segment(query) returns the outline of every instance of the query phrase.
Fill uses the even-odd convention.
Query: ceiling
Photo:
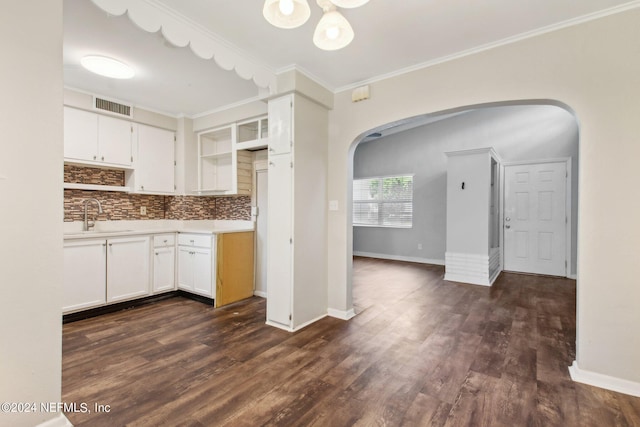
[[[392,74],[417,68],[523,37],[640,5],[640,1],[615,0],[372,0],[361,8],[340,10],[355,30],[355,40],[343,50],[328,52],[313,46],[312,34],[322,12],[314,0],[308,0],[311,7],[311,19],[298,29],[285,30],[272,27],[262,16],[263,0],[145,0],[146,4],[180,19],[212,37],[247,60],[277,73],[295,67],[332,91],[344,90]],[[109,15],[89,0],[64,0],[64,81],[66,87],[104,96],[170,115],[194,117],[235,104],[259,98],[261,91],[252,81],[240,78],[236,72],[222,70],[215,61],[199,58],[187,47],[177,47],[166,40],[160,32],[148,33],[132,22],[126,14],[119,16]],[[131,80],[114,80],[90,74],[79,65],[80,58],[88,54],[103,54],[122,60],[133,66],[138,74]]]

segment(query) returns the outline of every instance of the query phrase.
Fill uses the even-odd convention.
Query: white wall
[[[630,381],[640,386],[640,342],[635,326],[640,325],[640,288],[637,284],[640,276],[640,222],[640,202],[632,185],[639,180],[640,136],[640,57],[637,50],[640,37],[640,8],[631,10],[517,42],[371,84],[372,99],[352,104],[349,90],[336,95],[335,108],[330,114],[328,199],[339,201],[340,210],[329,212],[329,307],[338,310],[351,309],[351,227],[348,215],[352,146],[366,131],[382,124],[413,116],[478,104],[529,99],[555,99],[571,107],[575,112],[580,125],[580,167],[578,269],[577,359],[580,369]]]
[[[59,402],[61,398],[62,240],[63,213],[62,168],[63,159],[62,126],[63,85],[62,76],[62,0],[38,0],[26,2],[4,2],[0,22],[0,34],[3,56],[0,72],[0,92],[4,101],[0,107],[0,127],[2,134],[0,145],[0,250],[0,334],[3,338],[0,353],[0,402]],[[58,414],[38,412],[28,414],[0,413],[0,426],[34,426],[54,417]]]
[[[445,152],[488,147],[493,147],[504,161],[516,161],[571,157],[573,190],[572,247],[577,245],[578,125],[572,114],[559,107],[539,105],[518,106],[514,105],[473,110],[456,116],[367,142],[359,143],[354,154],[354,178],[409,173],[414,173],[414,220],[412,229],[404,229],[369,227],[353,227],[353,252],[374,254],[444,264],[447,202],[446,198],[447,164]],[[574,250],[570,270],[572,275],[576,270],[577,254]],[[418,249],[419,242],[424,249]]]

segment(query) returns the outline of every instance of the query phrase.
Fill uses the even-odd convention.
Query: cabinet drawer
[[[155,247],[159,247],[174,246],[175,244],[175,234],[163,234],[161,235],[154,235],[153,238],[153,246]]]
[[[212,248],[212,235],[208,234],[191,234],[179,233],[178,240],[178,244],[182,246],[192,246],[197,247]]]

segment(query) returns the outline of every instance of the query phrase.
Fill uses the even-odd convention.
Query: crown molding
[[[416,71],[492,49],[514,43],[548,33],[585,23],[640,7],[640,0],[634,0],[627,3],[585,15],[520,34],[449,55],[441,57],[377,76],[371,78],[333,89],[334,93],[338,93],[351,90],[363,85],[370,84]]]

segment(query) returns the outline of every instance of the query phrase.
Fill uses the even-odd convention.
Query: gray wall
[[[550,106],[506,106],[475,110],[456,116],[370,141],[361,143],[357,146],[354,157],[354,179],[385,175],[414,174],[414,208],[413,227],[409,229],[398,229],[378,227],[354,227],[353,238],[354,254],[365,254],[391,258],[443,264],[446,244],[446,173],[447,161],[444,152],[489,147],[493,147],[504,162],[572,157],[572,249],[571,275],[576,272],[578,156],[578,128],[574,116],[561,108]],[[418,250],[418,244],[422,244],[422,250]]]

